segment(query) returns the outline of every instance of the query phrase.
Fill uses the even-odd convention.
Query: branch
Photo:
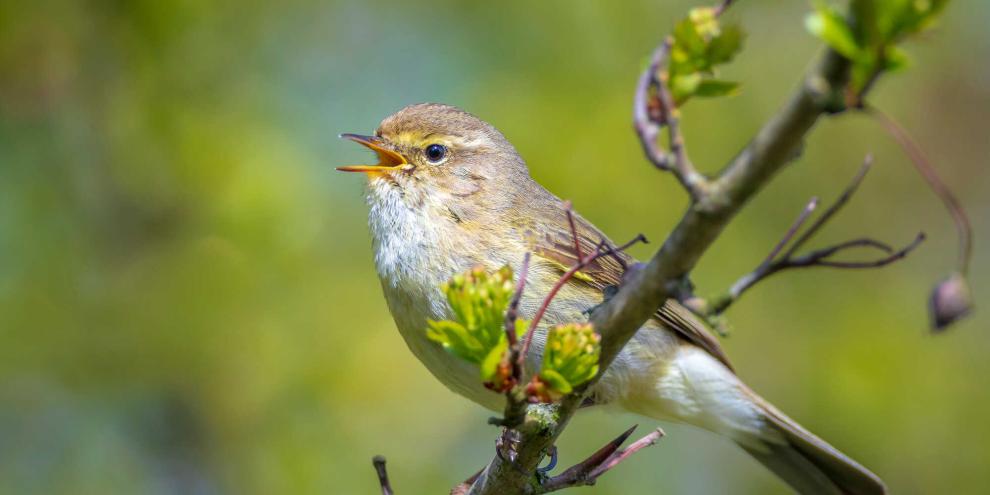
[[[393,495],[394,493],[390,485],[386,469],[386,460],[384,456],[376,455],[373,459],[373,464],[377,474],[382,493],[382,495]]]
[[[507,308],[504,326],[508,343],[508,351],[499,365],[501,370],[507,370],[509,386],[504,389],[506,400],[503,416],[489,418],[489,424],[511,428],[518,426],[525,420],[527,404],[530,402],[526,388],[516,386],[521,382],[524,363],[537,328],[550,304],[559,292],[576,274],[602,256],[613,256],[621,260],[618,253],[627,249],[637,242],[647,242],[646,238],[641,234],[619,247],[612,247],[604,238],[597,244],[594,251],[584,256],[580,246],[580,239],[574,219],[572,206],[569,201],[564,201],[564,206],[578,258],[577,262],[562,275],[544,298],[528,327],[521,343],[517,341],[515,330],[518,317],[518,308],[525,286],[530,259],[530,252],[525,253],[515,290]],[[503,435],[507,434],[510,430],[506,430]]]
[[[514,426],[522,422],[525,416],[526,402],[525,397],[518,385],[522,379],[522,372],[525,353],[522,344],[518,341],[516,330],[519,306],[525,287],[528,275],[531,253],[527,251],[524,256],[518,275],[517,284],[508,305],[506,312],[504,327],[508,345],[508,352],[504,353],[502,361],[499,365],[502,371],[508,373],[508,385],[504,391],[506,398],[506,406],[502,418],[489,418],[489,423],[501,426]]]
[[[647,159],[661,170],[672,171],[693,199],[697,199],[704,191],[707,186],[707,179],[697,172],[687,156],[685,141],[679,127],[679,113],[667,84],[667,75],[665,67],[674,41],[668,36],[654,52],[651,58],[651,62],[640,77],[634,97],[634,126]],[[662,149],[658,143],[659,135],[663,125],[667,126],[671,152]],[[730,2],[726,2],[721,8],[727,7]]]
[[[637,427],[635,425],[601,448],[586,459],[566,470],[559,475],[551,478],[541,485],[542,494],[576,486],[594,485],[598,478],[641,449],[656,444],[664,435],[663,430],[658,428],[620,451],[621,446]]]
[[[862,182],[872,163],[872,156],[868,155],[859,171],[832,205],[795,240],[785,252],[784,249],[799,232],[819,203],[817,198],[812,199],[766,258],[757,268],[734,283],[727,292],[710,302],[696,297],[689,299],[690,307],[702,317],[709,317],[721,314],[747,290],[773,274],[789,269],[815,267],[824,267],[852,269],[881,267],[902,259],[926,238],[922,232],[911,243],[896,251],[888,244],[869,238],[854,239],[816,250],[800,256],[795,255],[797,251],[820,231],[849,200]],[[872,248],[882,252],[886,255],[872,260],[858,261],[837,261],[830,258],[841,252],[857,248]]]
[[[655,90],[659,84],[657,76],[661,66],[665,65],[671,45],[668,37],[653,52],[650,63],[639,78],[634,97],[633,120],[635,130],[639,138],[647,159],[656,167],[662,170],[670,170],[671,156],[659,146],[658,140],[661,129],[660,107],[655,97],[650,94],[651,89]]]
[[[639,242],[647,243],[648,241],[643,234],[639,234],[633,239],[618,247],[611,247],[606,240],[602,239],[596,246],[594,251],[583,257],[579,256],[577,262],[568,269],[556,282],[544,298],[530,323],[524,338],[518,359],[520,363],[525,359],[536,330],[550,304],[558,293],[575,274],[588,266],[599,258],[606,256],[613,256]],[[576,245],[580,242],[573,220],[572,204],[568,200],[564,205],[571,229],[571,233]],[[577,253],[581,252],[578,247]]]
[[[553,445],[583,401],[584,395],[599,379],[631,337],[676,290],[676,286],[682,281],[731,220],[755,194],[765,187],[795,153],[804,138],[822,115],[843,108],[845,88],[849,78],[851,62],[828,48],[820,64],[811,70],[786,104],[768,121],[754,138],[692,202],[677,226],[649,262],[640,269],[628,271],[618,292],[591,314],[591,321],[602,337],[600,373],[596,378],[552,406],[537,405],[528,408],[526,421],[517,429],[520,434],[513,462],[496,455],[472,487],[471,494],[535,493],[534,473],[545,452]],[[638,133],[642,134],[643,110],[639,103],[645,103],[639,90],[634,119]],[[648,145],[644,141],[644,150],[652,161]],[[654,58],[663,53],[661,47]]]
[[[517,384],[521,377],[521,366],[523,358],[518,341],[516,331],[516,322],[519,316],[518,311],[519,306],[526,284],[531,256],[531,253],[527,251],[524,256],[518,276],[518,281],[506,312],[504,328],[508,342],[509,352],[507,356],[509,363],[507,363],[512,369],[511,373]]]

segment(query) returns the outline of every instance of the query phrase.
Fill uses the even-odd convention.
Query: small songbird
[[[576,259],[576,247],[562,201],[531,178],[526,165],[511,143],[493,126],[458,108],[440,104],[412,104],[385,119],[372,136],[342,135],[375,151],[379,164],[342,166],[337,170],[366,173],[375,264],[389,309],[406,344],[436,378],[453,391],[489,409],[501,411],[505,397],[482,386],[476,366],[449,353],[426,336],[427,320],[453,319],[440,285],[453,275],[479,265],[493,271],[508,263],[517,273],[526,251],[533,255],[520,312],[522,317],[531,317],[551,286]],[[671,299],[630,340],[589,395],[594,404],[616,407],[655,419],[688,423],[731,439],[801,494],[886,494],[885,485],[876,475],[797,424],[749,389],[735,373],[719,342],[698,318]],[[603,256],[568,283],[551,303],[535,336],[526,362],[540,363],[546,328],[554,324],[587,321],[587,311],[604,301],[603,291],[620,283],[624,265],[636,261],[622,253],[622,261]],[[605,235],[581,217],[574,215],[582,253],[592,252]]]

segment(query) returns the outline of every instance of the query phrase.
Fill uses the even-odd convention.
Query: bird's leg
[[[549,477],[548,473],[556,467],[558,460],[558,451],[556,446],[552,445],[549,449],[548,453],[550,457],[548,464],[545,466],[536,470],[536,476],[541,484]]]

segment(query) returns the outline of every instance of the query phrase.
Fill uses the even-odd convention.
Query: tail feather
[[[884,483],[874,474],[827,443],[806,430],[754,393],[723,363],[697,347],[685,344],[660,370],[659,378],[654,372],[645,374],[641,385],[631,387],[634,393],[625,398],[625,408],[659,419],[670,419],[687,423],[730,438],[799,493],[806,495],[879,495],[887,493]]]
[[[765,417],[772,427],[781,433],[786,443],[765,443],[766,449],[761,450],[753,446],[740,444],[747,452],[800,493],[817,495],[834,494],[865,495],[887,494],[886,486],[878,476],[816,436],[809,432],[754,393],[754,402],[765,411]]]

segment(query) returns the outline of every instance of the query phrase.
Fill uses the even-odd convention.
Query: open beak
[[[345,133],[340,135],[341,138],[348,139],[358,143],[370,149],[376,153],[380,163],[373,165],[350,165],[337,167],[335,170],[349,172],[382,173],[392,171],[404,170],[409,164],[402,155],[384,147],[381,137],[369,136]]]

